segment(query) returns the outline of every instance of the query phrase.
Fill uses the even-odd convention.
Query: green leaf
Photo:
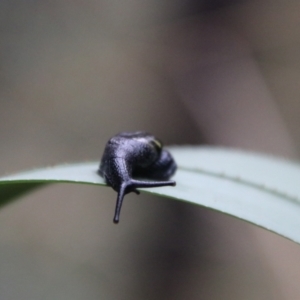
[[[97,173],[99,162],[89,162],[87,163],[83,163],[67,164],[28,171],[5,177],[0,178],[0,205],[3,205],[24,193],[31,191],[33,189],[52,183],[69,183],[105,185],[104,181]]]
[[[149,189],[140,189],[146,192],[189,202],[228,214],[274,232],[300,244],[300,166],[296,163],[266,156],[234,150],[204,147],[190,147],[175,147],[169,148],[178,164],[178,170],[174,178],[177,183],[176,187],[164,187]],[[7,177],[0,178],[0,204],[4,204],[16,197],[37,187],[51,183],[74,183],[104,185],[103,179],[96,174],[99,162],[90,162],[77,164],[56,166],[22,173]]]

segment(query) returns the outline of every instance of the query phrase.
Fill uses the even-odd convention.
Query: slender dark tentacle
[[[143,181],[132,179],[130,181],[122,183],[122,184],[118,193],[116,205],[114,218],[113,221],[115,224],[119,223],[120,214],[123,201],[125,195],[130,192],[134,192],[137,194],[141,193],[135,188],[159,187],[166,186],[175,186],[176,182],[171,180],[169,181]]]

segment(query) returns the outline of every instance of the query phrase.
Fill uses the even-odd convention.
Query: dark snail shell
[[[107,184],[111,186],[118,194],[114,219],[114,223],[118,223],[122,204],[124,196],[131,192],[139,193],[136,188],[171,186],[175,186],[175,181],[168,180],[175,172],[177,167],[173,158],[167,150],[164,150],[161,142],[151,134],[144,132],[123,132],[111,138],[107,143],[103,154],[98,172],[105,180]],[[151,179],[151,181],[138,180],[137,178]]]

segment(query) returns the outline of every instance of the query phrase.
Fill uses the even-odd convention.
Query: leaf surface
[[[177,183],[176,187],[164,187],[149,189],[141,189],[145,192],[193,203],[233,216],[269,230],[294,241],[300,244],[300,167],[297,163],[272,157],[228,149],[194,146],[185,146],[181,147],[169,147],[178,165],[178,170],[174,178]],[[26,192],[50,183],[69,183],[105,185],[103,179],[96,174],[99,162],[68,164],[23,172],[15,175],[0,178],[0,204],[5,204]]]

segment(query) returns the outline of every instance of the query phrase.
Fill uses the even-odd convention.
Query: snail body
[[[169,186],[176,186],[176,181],[168,180],[175,172],[177,167],[173,158],[167,150],[164,150],[161,142],[151,134],[144,132],[123,132],[111,138],[107,143],[103,154],[98,172],[105,180],[107,184],[111,186],[118,194],[113,223],[118,223],[124,196],[130,192],[134,192],[138,194],[137,188]],[[135,178],[151,179],[151,181],[139,180]]]

